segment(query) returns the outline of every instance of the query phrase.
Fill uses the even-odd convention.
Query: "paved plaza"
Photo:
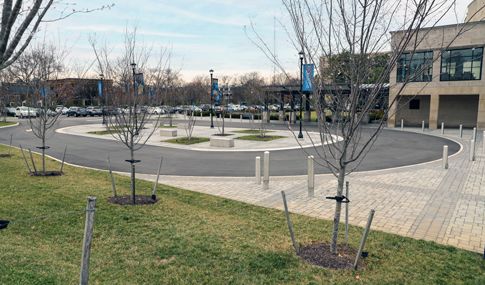
[[[461,144],[463,149],[449,159],[449,169],[443,169],[441,160],[410,166],[383,170],[355,173],[347,176],[350,186],[349,222],[354,225],[364,226],[370,209],[376,209],[372,229],[454,246],[476,252],[482,252],[485,244],[485,185],[482,181],[485,162],[485,156],[482,152],[482,142],[483,134],[480,130],[477,135],[476,154],[475,162],[469,161],[470,141],[472,137],[472,130],[464,130],[460,139],[458,130],[446,130],[443,136],[440,130],[425,130],[425,134],[445,137]],[[336,196],[337,179],[332,175],[316,175],[315,190],[315,198],[309,198],[307,194],[307,176],[271,177],[269,190],[263,190],[263,185],[257,185],[254,177],[211,177],[161,176],[159,182],[163,184],[271,208],[284,209],[280,191],[284,190],[287,196],[290,211],[296,213],[329,220],[333,219],[335,204],[334,200],[327,200],[325,196]],[[138,178],[155,182],[156,175],[137,175]],[[421,128],[406,128],[403,130],[397,129],[394,131],[421,132]]]
[[[483,152],[483,131],[477,132],[476,155],[474,161],[470,161],[470,141],[472,137],[472,130],[464,130],[461,138],[457,129],[447,129],[442,136],[440,130],[426,130],[424,134],[450,139],[460,144],[462,150],[449,157],[449,169],[443,169],[441,159],[425,163],[389,169],[352,173],[345,178],[350,184],[349,222],[354,225],[364,226],[370,209],[376,210],[372,229],[454,246],[476,252],[482,252],[485,245],[485,183],[482,183],[485,160]],[[190,190],[262,206],[284,210],[280,191],[284,190],[287,195],[288,205],[291,212],[329,220],[333,219],[335,202],[324,197],[336,195],[337,180],[332,174],[320,174],[315,176],[315,198],[309,198],[307,188],[307,175],[270,177],[270,190],[263,190],[263,185],[256,184],[255,177],[186,176],[166,175],[161,174],[159,183]],[[280,130],[268,134],[288,136],[287,138],[265,143],[264,149],[251,142],[237,140],[234,151],[243,151],[292,149],[300,147],[297,141],[289,130]],[[88,135],[87,131],[102,129],[102,125],[98,123],[64,128],[58,131],[65,134],[113,140],[111,136]],[[203,152],[215,149],[206,145],[186,146],[170,145],[175,148],[184,148]],[[148,144],[156,146],[168,146],[158,134],[154,134]],[[421,128],[396,128],[388,131],[406,133],[423,133]],[[208,136],[207,126],[194,130],[194,136]],[[151,181],[155,181],[157,175],[137,174],[137,178]],[[239,128],[226,128],[227,132],[249,128],[249,123],[241,123]],[[299,141],[305,146],[309,144],[309,139]],[[247,134],[234,134],[235,137]],[[213,133],[218,133],[217,126]],[[416,150],[421,146],[415,145]],[[435,146],[441,149],[442,145]],[[118,172],[125,175],[129,173]],[[206,117],[204,123],[208,122]]]

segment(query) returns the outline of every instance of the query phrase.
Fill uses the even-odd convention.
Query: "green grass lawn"
[[[207,142],[211,140],[208,138],[196,137],[192,137],[190,142],[189,140],[188,142],[188,137],[183,137],[179,138],[161,141],[164,142],[173,143],[177,144],[188,145],[205,142]]]
[[[232,131],[230,132],[237,133],[244,133],[255,134],[259,134],[262,132],[259,130],[241,130],[239,131]],[[264,133],[273,132],[275,131],[271,131],[265,130]]]
[[[104,135],[114,133],[120,133],[123,131],[121,130],[111,129],[110,131],[106,130],[100,131],[92,131],[88,132],[89,134]]]
[[[12,149],[12,157],[0,158],[0,219],[14,221],[55,213],[86,209],[86,196],[98,197],[90,264],[90,284],[349,284],[485,284],[485,264],[481,255],[452,247],[371,230],[365,247],[369,254],[366,268],[355,271],[336,271],[309,265],[295,255],[289,235],[284,212],[162,185],[157,186],[158,203],[150,206],[119,206],[106,202],[112,195],[109,173],[64,165],[66,175],[57,177],[26,177],[27,169],[20,150]],[[0,268],[2,273],[1,284],[73,284],[78,283],[85,218],[83,212],[14,224],[0,231]],[[297,242],[301,245],[316,241],[329,242],[332,222],[290,213]],[[114,174],[118,195],[130,195],[130,178]],[[357,249],[363,232],[361,227],[349,226],[349,244]],[[154,183],[137,180],[137,195],[151,195]],[[48,158],[46,170],[58,170],[61,164]],[[9,147],[1,145],[0,153],[5,153]],[[40,156],[34,156],[40,166]]]
[[[285,136],[268,136],[266,135],[265,137],[261,138],[259,134],[257,135],[252,135],[237,137],[233,139],[244,140],[261,141],[269,141],[282,138],[285,138]]]
[[[4,121],[0,121],[0,127],[13,125],[17,124],[17,122],[13,122],[9,121],[5,122]]]

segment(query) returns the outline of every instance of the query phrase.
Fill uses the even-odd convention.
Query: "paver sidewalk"
[[[447,244],[477,252],[482,252],[485,244],[485,185],[483,175],[485,164],[485,156],[482,152],[482,144],[483,132],[477,132],[476,158],[473,162],[469,161],[470,142],[472,130],[464,130],[463,138],[459,137],[458,130],[447,130],[443,136],[439,130],[425,130],[426,134],[446,137],[462,144],[462,150],[449,159],[449,169],[443,169],[441,160],[417,165],[376,171],[354,173],[346,177],[350,184],[350,201],[349,220],[351,224],[364,226],[370,209],[376,209],[372,229]],[[284,190],[287,195],[289,211],[314,217],[332,220],[336,203],[325,196],[335,196],[337,180],[331,175],[316,175],[315,198],[307,198],[307,176],[275,177],[270,178],[270,190],[263,190],[263,185],[256,185],[254,177],[205,177],[165,176],[161,175],[159,183],[272,208],[283,209],[280,191]],[[137,178],[155,181],[156,175],[137,175]],[[406,128],[398,131],[421,132],[421,128]],[[442,145],[435,146],[441,149]]]

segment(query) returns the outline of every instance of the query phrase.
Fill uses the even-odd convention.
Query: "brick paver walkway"
[[[485,156],[482,152],[482,142],[483,134],[480,130],[477,135],[476,158],[474,162],[469,161],[470,142],[472,135],[472,130],[464,130],[463,138],[459,137],[458,130],[446,130],[444,137],[454,140],[462,144],[463,150],[449,158],[449,169],[442,169],[442,160],[412,166],[376,171],[354,173],[346,177],[350,184],[350,201],[349,220],[351,224],[364,226],[370,209],[376,210],[372,228],[378,230],[419,239],[423,239],[451,245],[477,252],[482,252],[485,244],[485,185],[483,175],[485,163]],[[326,196],[335,196],[337,180],[331,175],[316,175],[315,190],[315,198],[307,197],[307,176],[271,177],[269,190],[263,190],[263,185],[256,185],[254,177],[207,177],[161,176],[159,182],[168,185],[272,208],[283,209],[280,191],[284,190],[287,196],[290,211],[296,213],[329,220],[333,219],[335,201],[325,199]],[[152,175],[137,175],[138,178],[154,181],[156,176]],[[425,130],[426,134],[441,136],[440,130]],[[398,131],[421,132],[421,128],[406,128]]]

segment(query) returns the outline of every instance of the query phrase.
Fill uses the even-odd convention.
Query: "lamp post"
[[[211,120],[211,124],[210,128],[214,128],[213,121],[213,105],[212,101],[213,93],[213,73],[214,71],[212,69],[208,72],[210,72],[210,76],[211,80],[210,79],[211,89],[210,93],[211,103],[210,108]]]
[[[136,75],[135,71],[136,63],[131,63],[131,64],[133,72],[133,79],[134,95],[133,100],[134,98],[134,106],[133,111],[134,115],[134,119],[135,135],[138,135],[137,117],[136,110],[137,109],[136,102],[137,91],[136,84]],[[130,113],[132,112],[130,109]]]
[[[303,58],[304,54],[303,51],[301,51],[299,52],[300,62],[300,101],[299,105],[300,113],[300,131],[298,137],[299,138],[303,138],[302,129],[302,109],[303,85],[303,80],[302,76],[303,72]]]
[[[101,103],[103,100],[103,79],[104,75],[101,73],[100,75],[99,73],[101,84],[101,88],[100,92],[101,96]],[[103,119],[102,123],[104,126],[105,122],[105,117],[104,110],[102,107],[102,113]],[[106,105],[106,100],[105,103],[104,105]]]

